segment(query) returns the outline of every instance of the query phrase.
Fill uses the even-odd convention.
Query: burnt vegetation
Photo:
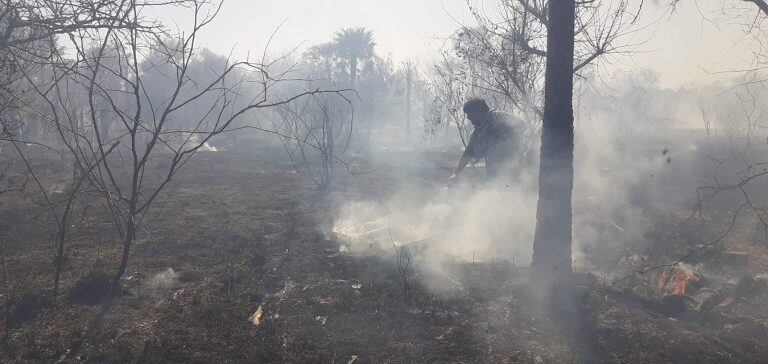
[[[468,15],[429,59],[403,59],[383,54],[373,29],[341,26],[323,42],[291,48],[279,47],[280,31],[266,35],[270,47],[241,59],[207,49],[202,36],[220,19],[225,3],[205,0],[86,1],[82,0],[0,0],[0,362],[588,362],[765,362],[768,357],[768,84],[764,81],[765,55],[760,45],[768,12],[763,0],[721,1],[712,24],[732,16],[757,47],[751,68],[729,70],[730,80],[668,89],[654,70],[623,70],[620,63],[657,35],[645,30],[674,19],[679,2],[663,2],[664,16],[645,24],[646,5],[629,1],[501,0],[488,8],[470,0],[464,5]],[[461,107],[474,96],[515,118],[519,147],[513,175],[489,178],[482,160],[474,161],[459,179],[447,180],[474,131]]]

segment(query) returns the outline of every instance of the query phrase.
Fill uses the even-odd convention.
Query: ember
[[[672,295],[681,296],[686,295],[688,285],[693,282],[701,282],[702,276],[696,272],[694,267],[684,264],[680,264],[671,271],[663,271],[659,274],[658,281],[658,285],[660,293],[670,292]]]

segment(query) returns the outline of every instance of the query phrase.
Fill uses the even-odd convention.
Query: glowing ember
[[[668,291],[673,295],[682,296],[686,295],[688,285],[692,282],[699,282],[702,278],[701,274],[696,273],[694,267],[687,265],[681,264],[672,271],[673,272],[664,271],[659,274],[658,282],[659,290],[662,292]]]

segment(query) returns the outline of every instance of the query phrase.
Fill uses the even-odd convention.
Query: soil
[[[612,285],[588,273],[580,273],[543,299],[532,294],[528,269],[507,261],[452,263],[446,273],[462,288],[432,293],[418,273],[408,274],[406,291],[393,255],[361,256],[342,252],[330,228],[339,201],[364,194],[386,196],[398,188],[394,181],[407,175],[413,185],[436,189],[449,173],[456,153],[439,151],[422,153],[435,167],[416,173],[406,165],[368,163],[356,166],[369,172],[352,177],[340,172],[335,192],[325,195],[294,170],[277,145],[260,145],[247,139],[218,152],[200,153],[183,169],[143,224],[144,233],[136,243],[118,295],[103,295],[120,258],[120,241],[98,207],[78,212],[66,250],[66,260],[59,294],[52,298],[53,252],[48,221],[32,197],[10,192],[0,195],[0,238],[3,244],[4,314],[1,362],[322,362],[337,363],[484,362],[536,363],[587,362],[765,362],[768,358],[767,322],[765,282],[754,280],[722,286],[723,301],[704,310],[690,309],[691,297],[658,298],[637,289],[647,285],[646,276]],[[658,244],[695,244],[669,236],[661,224],[654,241]],[[49,156],[38,156],[38,160],[66,178],[66,169]],[[652,246],[640,254],[651,260],[666,250]],[[765,252],[756,247],[750,264],[759,267]],[[674,214],[659,213],[670,225]]]

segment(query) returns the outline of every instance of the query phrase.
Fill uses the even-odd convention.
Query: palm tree
[[[335,33],[333,43],[336,47],[339,55],[348,60],[350,67],[349,79],[350,87],[354,88],[356,80],[357,68],[358,59],[366,59],[374,56],[374,49],[376,44],[373,38],[372,30],[368,30],[362,27],[356,28],[344,28]]]

